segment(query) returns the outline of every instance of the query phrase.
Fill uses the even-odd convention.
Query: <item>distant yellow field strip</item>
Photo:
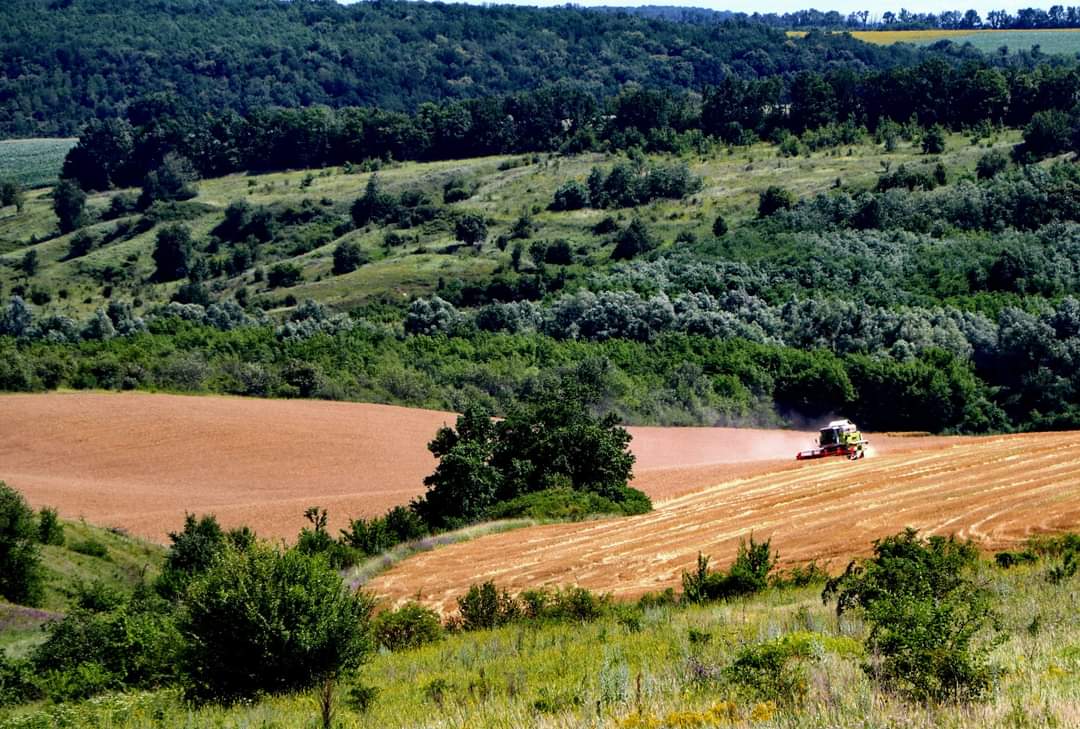
[[[850,31],[851,35],[858,40],[883,45],[888,45],[900,42],[915,42],[981,34],[994,34],[1061,33],[1080,32],[1080,28],[1044,28],[1042,29],[938,29],[894,31]],[[788,31],[787,36],[792,37],[803,37],[807,36],[807,31]]]

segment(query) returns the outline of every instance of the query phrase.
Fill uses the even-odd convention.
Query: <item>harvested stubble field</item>
[[[911,526],[932,534],[956,533],[979,540],[986,549],[1007,548],[1035,532],[1075,529],[1080,523],[1080,432],[960,439],[912,439],[913,444],[932,447],[912,450],[893,441],[871,458],[858,462],[836,459],[796,464],[734,480],[660,503],[654,512],[639,517],[538,527],[479,539],[410,558],[369,583],[374,592],[395,601],[414,598],[445,609],[474,582],[491,580],[513,592],[545,584],[576,584],[626,598],[678,584],[682,570],[691,568],[699,551],[712,555],[717,566],[730,562],[739,539],[753,533],[760,539],[771,537],[784,566],[824,558],[832,571],[841,570],[852,557],[867,553],[872,540]]]
[[[24,493],[35,506],[54,505],[69,519],[84,517],[91,523],[125,528],[134,534],[159,541],[181,525],[185,512],[214,512],[225,525],[249,524],[265,537],[292,539],[303,525],[303,509],[316,504],[329,509],[333,529],[344,525],[347,517],[373,516],[424,492],[423,480],[436,466],[425,445],[441,425],[454,422],[455,414],[382,405],[127,393],[54,393],[41,395],[0,396],[0,478]],[[672,498],[702,487],[792,465],[790,457],[812,439],[809,433],[712,428],[645,428],[631,428],[637,463],[635,484],[656,499]],[[924,439],[895,439],[880,443],[881,448],[930,444]]]

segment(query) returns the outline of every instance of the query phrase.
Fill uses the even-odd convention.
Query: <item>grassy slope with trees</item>
[[[941,154],[925,155],[922,131],[898,129],[893,137],[810,151],[807,135],[794,139],[800,156],[786,157],[783,145],[685,152],[682,156],[577,156],[392,164],[375,173],[349,174],[347,168],[223,178],[196,183],[196,197],[107,220],[121,192],[88,196],[91,222],[80,230],[28,246],[26,238],[55,227],[48,197],[31,192],[22,212],[10,215],[7,287],[32,302],[31,339],[7,342],[3,387],[141,387],[263,395],[350,398],[462,409],[477,398],[504,413],[544,370],[576,371],[596,381],[625,421],[667,423],[780,423],[793,413],[812,417],[842,409],[879,428],[979,430],[1073,422],[1069,358],[1074,280],[1068,191],[1076,188],[1073,165],[1015,167],[1007,155],[1017,135],[946,136]],[[585,190],[591,170],[628,172],[631,183],[645,170],[681,170],[703,185],[682,200],[657,199],[630,207],[552,210],[557,194],[570,182]],[[778,209],[761,219],[755,211],[761,193],[779,185],[802,200],[796,205],[781,194]],[[178,256],[188,275],[163,282],[157,271],[162,247]],[[487,239],[471,246],[458,239],[460,223],[480,216]],[[357,224],[357,209],[375,205],[392,217]],[[308,297],[356,315],[350,319],[295,302]],[[288,319],[284,325],[258,325],[260,308]],[[626,239],[639,246],[629,262],[613,256]],[[883,411],[874,404],[900,395],[908,407]],[[441,297],[406,304],[405,294]],[[170,299],[188,304],[152,313]],[[49,311],[77,316],[82,322],[48,316]],[[109,312],[91,313],[111,299]]]

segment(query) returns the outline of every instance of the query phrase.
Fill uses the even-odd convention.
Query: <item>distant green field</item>
[[[0,180],[13,180],[28,188],[45,186],[54,183],[61,169],[65,155],[78,140],[69,138],[41,138],[39,139],[8,140],[0,141]]]
[[[1053,31],[1024,31],[978,32],[948,38],[958,45],[969,43],[980,51],[991,53],[1004,46],[1011,51],[1029,50],[1036,46],[1040,47],[1041,52],[1047,54],[1062,54],[1073,55],[1080,52],[1080,31],[1064,29]]]

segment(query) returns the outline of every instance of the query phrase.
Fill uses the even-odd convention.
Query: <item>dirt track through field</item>
[[[117,527],[160,541],[181,525],[184,513],[215,513],[226,526],[249,524],[265,537],[293,539],[303,524],[302,511],[315,503],[329,510],[332,528],[343,527],[348,517],[378,515],[423,493],[423,479],[436,465],[425,446],[440,425],[455,421],[452,413],[367,404],[123,393],[56,393],[0,396],[0,478],[24,493],[35,507],[55,505],[64,516]],[[811,433],[719,428],[631,428],[637,461],[635,485],[660,500],[736,478],[793,466],[792,454],[810,443]],[[941,439],[873,437],[878,449],[939,446]]]
[[[979,540],[986,549],[999,549],[1019,542],[1034,532],[1076,529],[1080,524],[1080,432],[940,440],[936,448],[924,450],[886,448],[883,454],[858,462],[833,459],[790,465],[778,472],[758,473],[663,502],[652,513],[632,518],[538,527],[485,537],[410,558],[370,583],[371,589],[394,602],[415,597],[446,610],[471,583],[490,580],[512,591],[543,585],[576,584],[625,598],[679,584],[681,571],[691,568],[699,551],[712,555],[717,566],[730,562],[740,538],[752,532],[759,538],[772,538],[784,565],[825,558],[833,570],[842,569],[851,557],[868,553],[872,540],[911,526],[929,533],[955,533]]]

